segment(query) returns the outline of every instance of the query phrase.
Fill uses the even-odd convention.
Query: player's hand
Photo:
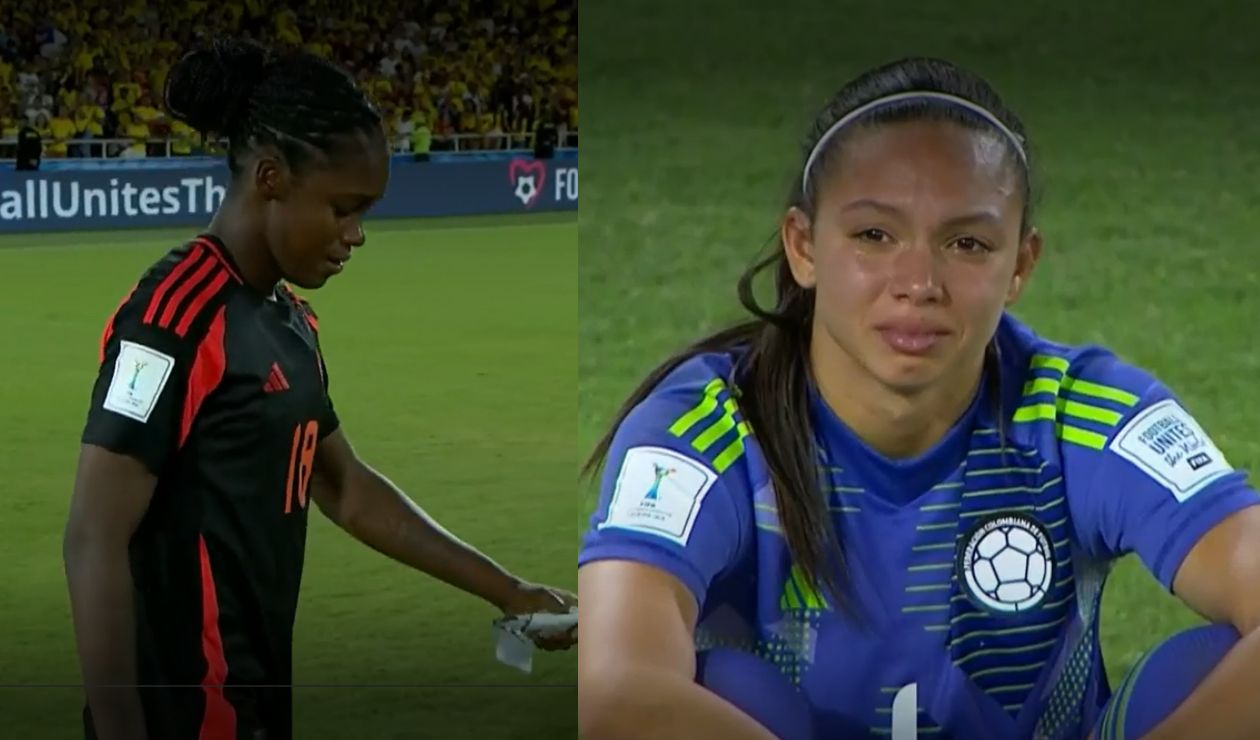
[[[522,582],[514,590],[508,600],[502,607],[505,616],[515,616],[541,612],[566,614],[578,604],[577,596],[571,592],[540,584]],[[535,645],[541,649],[551,651],[569,649],[577,643],[577,626],[570,630],[559,634],[544,636],[538,635],[531,638]]]

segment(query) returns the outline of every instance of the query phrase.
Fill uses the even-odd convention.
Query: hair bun
[[[174,65],[168,74],[164,94],[165,105],[172,115],[199,131],[229,134],[246,110],[251,92],[262,79],[271,55],[267,48],[250,41],[233,39],[216,39],[209,48],[189,52]]]

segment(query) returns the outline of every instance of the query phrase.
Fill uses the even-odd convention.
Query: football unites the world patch
[[[626,452],[616,483],[607,517],[598,529],[616,528],[650,534],[685,547],[698,516],[703,499],[717,478],[716,473],[700,463],[669,449],[657,447],[633,447]]]
[[[1131,462],[1170,491],[1182,503],[1222,476],[1232,472],[1232,467],[1202,428],[1176,400],[1168,399],[1152,405],[1134,417],[1116,436],[1109,446],[1112,451]]]
[[[983,518],[970,528],[959,543],[955,566],[958,580],[973,603],[986,611],[1002,614],[1014,614],[1034,608],[1044,601],[1053,582],[1055,568],[1051,538],[1047,529],[1035,516],[1021,512],[1002,512]]]

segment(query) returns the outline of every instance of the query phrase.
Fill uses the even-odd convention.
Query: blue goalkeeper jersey
[[[638,561],[665,570],[686,585],[699,603],[696,650],[744,650],[779,668],[772,673],[793,685],[820,738],[1072,738],[1085,736],[1109,696],[1098,640],[1099,603],[1111,563],[1132,551],[1167,589],[1188,551],[1210,527],[1260,498],[1164,384],[1102,348],[1065,346],[1045,340],[1008,314],[999,324],[997,385],[1000,399],[983,392],[935,448],[912,460],[889,459],[868,448],[811,390],[811,416],[823,488],[848,562],[848,606],[841,611],[807,586],[786,548],[764,459],[741,413],[732,380],[733,354],[695,356],[670,374],[630,413],[615,434],[597,505],[580,552],[580,564],[606,559]]]

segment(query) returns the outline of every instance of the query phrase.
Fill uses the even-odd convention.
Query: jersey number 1
[[[918,740],[918,718],[917,683],[911,683],[901,688],[894,697],[892,705],[892,719],[891,736],[892,740]]]
[[[294,429],[285,489],[285,514],[290,513],[296,500],[298,510],[305,509],[307,501],[307,494],[315,453],[318,429],[318,422],[313,420],[296,425]]]

